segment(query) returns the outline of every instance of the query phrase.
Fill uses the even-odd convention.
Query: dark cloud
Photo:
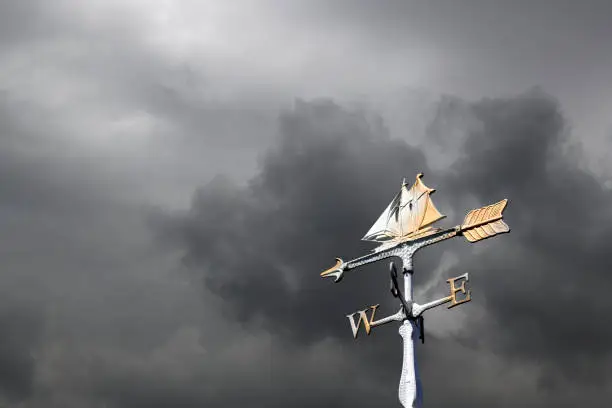
[[[424,171],[429,184],[439,189],[435,200],[445,207],[489,204],[507,196],[511,201],[506,215],[513,233],[472,247],[459,241],[422,251],[417,260],[419,271],[435,270],[441,257],[434,252],[448,249],[459,256],[459,262],[449,273],[471,272],[476,304],[485,311],[477,320],[469,317],[457,337],[435,339],[420,350],[430,393],[448,362],[436,357],[438,347],[472,355],[489,354],[490,367],[485,363],[461,381],[471,391],[455,400],[459,403],[494,401],[478,381],[498,364],[515,366],[517,360],[532,370],[530,383],[516,385],[532,393],[572,381],[605,384],[611,332],[600,323],[611,306],[606,300],[607,270],[611,262],[604,243],[610,234],[611,197],[590,174],[581,169],[579,158],[572,150],[565,122],[556,101],[541,91],[534,90],[512,98],[442,104],[429,131],[445,127],[447,122],[467,125],[458,159],[441,173],[429,173],[422,151],[388,137],[381,123],[360,112],[348,111],[330,102],[297,103],[295,109],[282,115],[279,144],[263,159],[260,171],[245,188],[236,187],[221,179],[201,189],[194,199],[191,211],[165,226],[185,244],[187,264],[201,271],[206,287],[219,295],[232,306],[234,318],[266,327],[291,342],[306,345],[331,335],[344,342],[351,339],[343,314],[373,301],[384,302],[388,313],[394,305],[387,299],[387,268],[381,264],[352,275],[336,286],[316,276],[333,256],[354,257],[367,249],[357,241],[392,194],[402,176]],[[363,365],[372,364],[393,382],[396,334],[386,336],[389,347],[365,352]],[[508,399],[514,404],[534,403],[544,407],[554,399],[550,396],[527,396]],[[467,364],[460,356],[454,361]]]
[[[564,374],[574,380],[596,381],[606,376],[612,333],[608,326],[601,324],[612,306],[606,294],[610,280],[608,272],[612,262],[607,243],[612,235],[612,194],[601,185],[595,176],[582,169],[582,157],[575,156],[558,103],[539,91],[534,91],[516,98],[482,101],[473,105],[473,114],[483,125],[482,130],[471,134],[464,145],[462,158],[454,164],[448,184],[457,194],[471,194],[486,203],[502,196],[511,198],[509,213],[513,232],[499,245],[471,260],[466,258],[462,267],[475,271],[487,301],[488,312],[498,329],[489,332],[495,339],[491,344],[494,348],[525,359],[537,359],[550,365],[550,371],[564,370]]]
[[[17,300],[9,293],[2,293],[0,304],[0,394],[11,401],[22,401],[31,395],[34,383],[35,371],[35,357],[39,350],[43,338],[44,324],[42,312],[35,301],[31,300],[27,302]]]
[[[383,327],[374,335],[353,340],[344,314],[380,302],[382,315],[398,307],[389,295],[385,263],[349,275],[339,286],[317,276],[338,255],[349,258],[370,249],[358,241],[404,178],[423,170],[427,184],[438,189],[434,199],[451,224],[459,222],[465,210],[508,196],[512,234],[473,246],[457,239],[423,251],[416,258],[419,299],[445,293],[444,278],[467,271],[472,273],[474,301],[458,310],[430,312],[427,344],[418,348],[428,406],[607,406],[612,390],[608,383],[610,334],[606,322],[610,193],[586,170],[588,162],[571,144],[568,127],[575,126],[587,149],[598,148],[589,134],[608,127],[609,78],[609,2],[486,2],[295,2],[261,1],[255,6],[226,6],[224,2],[89,1],[0,2],[0,405],[16,408],[95,408],[175,406],[396,406],[401,344],[395,327]],[[539,83],[559,97],[567,114],[561,115],[558,102],[541,92],[474,102],[464,99],[511,92]],[[346,108],[343,97],[371,92],[381,111]],[[331,95],[333,101],[299,102],[280,116],[278,140],[272,142],[280,106],[289,106],[294,96]],[[191,192],[200,185],[187,212],[170,215],[168,208],[183,208]],[[408,86],[424,87],[418,91],[401,91],[393,102],[380,95]],[[257,152],[266,152],[253,175]],[[154,203],[154,232],[147,224]],[[154,233],[174,246],[152,241]],[[208,183],[218,171],[228,175]],[[436,99],[441,92],[461,94]]]
[[[108,363],[112,366],[129,356],[138,362],[136,355],[157,350],[161,362],[153,369],[163,371],[173,361],[172,350],[168,351],[163,346],[182,333],[184,326],[196,325],[208,314],[199,310],[200,302],[179,279],[166,277],[173,267],[165,250],[151,246],[151,235],[144,222],[146,210],[141,203],[133,204],[121,197],[122,183],[111,179],[99,168],[99,161],[88,157],[78,146],[62,138],[61,129],[45,110],[4,93],[0,98],[0,254],[2,268],[0,285],[0,405],[20,407],[97,407],[97,384],[90,384]],[[103,384],[114,377],[110,375],[100,380]],[[166,351],[172,355],[164,360]]]
[[[249,182],[248,188],[237,188],[220,179],[201,189],[194,198],[192,210],[178,224],[180,236],[187,246],[187,263],[204,266],[206,285],[236,307],[236,317],[248,320],[261,313],[277,327],[304,338],[320,338],[339,330],[336,320],[322,317],[321,311],[345,313],[346,302],[356,301],[367,302],[367,286],[348,284],[330,289],[316,276],[340,253],[357,255],[359,248],[355,246],[355,238],[364,233],[391,191],[398,186],[404,174],[416,174],[417,170],[427,171],[424,156],[419,150],[389,138],[378,120],[369,120],[361,113],[350,113],[332,102],[321,101],[313,103],[297,102],[294,110],[281,117],[279,144],[263,159],[260,173]],[[388,283],[383,279],[382,288]]]
[[[609,196],[579,165],[556,101],[537,90],[514,98],[470,102],[446,99],[441,103],[428,132],[440,138],[446,127],[458,128],[458,159],[445,170],[430,171],[422,150],[390,137],[381,118],[365,110],[349,110],[331,101],[296,102],[294,109],[281,114],[277,144],[261,159],[260,171],[243,186],[221,177],[197,191],[188,213],[155,218],[159,234],[180,244],[193,282],[205,284],[191,288],[166,275],[177,266],[164,248],[150,247],[148,232],[142,230],[143,208],[130,208],[100,199],[112,191],[111,185],[90,196],[89,188],[49,189],[38,195],[40,224],[33,228],[23,217],[9,220],[20,232],[7,249],[30,247],[29,252],[10,254],[11,274],[3,277],[6,286],[35,300],[48,311],[45,325],[28,314],[10,312],[25,327],[7,322],[7,353],[22,370],[2,381],[5,397],[25,400],[32,407],[55,406],[224,406],[247,403],[257,406],[285,406],[299,399],[303,405],[395,405],[401,340],[393,327],[382,328],[373,336],[353,340],[344,315],[374,302],[382,304],[381,313],[394,312],[396,305],[389,295],[386,266],[378,264],[349,276],[338,286],[317,276],[337,256],[354,257],[369,249],[357,241],[395,191],[402,177],[425,171],[427,183],[437,188],[436,202],[455,224],[470,206],[489,203],[506,196],[511,199],[507,217],[513,233],[472,247],[458,240],[422,251],[416,259],[421,285],[439,265],[441,253],[454,253],[460,262],[445,273],[472,272],[475,300],[467,307],[462,330],[452,335],[436,334],[437,316],[428,318],[429,342],[418,348],[428,404],[449,404],[448,391],[452,389],[456,406],[494,405],[502,394],[506,405],[549,406],[560,403],[560,389],[574,373],[573,397],[590,398],[595,406],[605,394],[605,382],[595,380],[606,374],[608,333],[605,327],[571,314],[576,301],[586,313],[604,318],[605,246],[596,244],[609,233],[604,223]],[[558,224],[548,199],[558,200],[555,209],[563,214],[584,208],[564,192],[568,184],[599,213],[574,215],[576,225]],[[43,183],[27,183],[33,192],[62,175],[53,165],[43,175]],[[583,261],[593,271],[570,280],[567,273]],[[27,174],[27,167],[4,164],[14,175]],[[578,234],[579,244],[561,237],[566,229]],[[575,324],[579,324],[585,337],[576,336]],[[582,236],[574,226],[588,225]],[[550,279],[560,277],[559,292]],[[508,383],[518,392],[506,396]],[[568,258],[568,248],[581,250]],[[600,386],[587,392],[588,383]],[[512,162],[526,166],[513,170]]]

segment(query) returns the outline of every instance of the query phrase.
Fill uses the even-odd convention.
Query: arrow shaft
[[[422,238],[397,242],[392,246],[384,249],[374,250],[374,252],[346,262],[339,258],[336,258],[337,264],[321,273],[321,277],[334,277],[336,282],[340,281],[346,271],[354,269],[361,266],[394,256],[402,259],[403,267],[406,270],[412,270],[412,258],[415,252],[421,248],[456,236],[462,229],[458,226],[449,229],[437,232]]]
[[[401,244],[388,249],[378,252],[371,253],[346,262],[346,266],[345,270],[351,270],[364,265],[378,261],[384,259],[395,256],[401,257],[401,253],[403,252],[404,248],[401,247]]]
[[[402,259],[404,269],[412,269],[412,257],[417,250],[423,247],[454,237],[460,231],[460,227],[459,226],[441,231],[424,238],[410,241],[401,242],[390,248],[377,252],[371,253],[346,262],[345,270],[349,270],[390,257],[396,256]]]

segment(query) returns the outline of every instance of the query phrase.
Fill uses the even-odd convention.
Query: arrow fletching
[[[509,200],[505,199],[494,204],[472,210],[466,216],[460,230],[469,242],[476,242],[502,233],[506,233],[510,231],[508,225],[504,222],[502,213]]]

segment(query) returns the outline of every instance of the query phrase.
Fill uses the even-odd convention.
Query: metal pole
[[[416,323],[414,319],[410,318],[403,321],[399,329],[399,333],[403,340],[403,359],[401,375],[398,394],[401,404],[406,408],[416,408],[420,407],[420,388],[417,383],[417,370],[415,354],[416,330]],[[409,305],[413,303],[413,294],[412,281],[413,269],[403,269],[404,285],[404,296],[406,301]],[[404,261],[404,266],[408,263]]]

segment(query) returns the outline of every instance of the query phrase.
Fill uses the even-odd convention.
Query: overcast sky
[[[512,233],[473,245],[460,238],[424,250],[415,258],[417,302],[445,296],[445,280],[469,271],[474,301],[464,306],[427,312],[427,343],[417,347],[427,406],[486,407],[607,407],[612,396],[612,328],[606,324],[610,311],[612,216],[612,44],[612,7],[609,1],[522,0],[374,1],[174,1],[160,0],[0,1],[0,405],[13,408],[254,407],[398,407],[397,388],[401,366],[401,338],[391,324],[355,341],[345,315],[380,302],[379,316],[396,312],[385,262],[362,269],[336,284],[318,276],[338,256],[349,260],[371,248],[359,240],[399,188],[401,180],[422,172],[448,227],[459,223],[469,209],[509,198],[507,217]]]

